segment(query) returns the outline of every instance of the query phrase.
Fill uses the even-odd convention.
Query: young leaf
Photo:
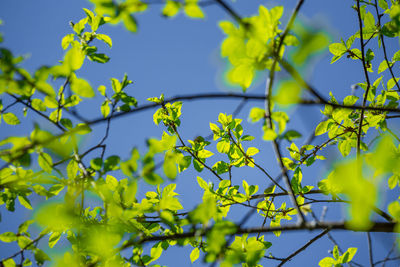
[[[190,255],[190,259],[192,263],[198,259],[200,254],[200,251],[198,247],[196,247],[191,251]]]
[[[180,9],[181,3],[176,1],[168,0],[167,0],[162,12],[163,15],[167,17],[173,17],[177,15]]]
[[[96,38],[99,40],[103,41],[104,42],[111,48],[112,46],[112,40],[108,35],[102,34],[96,34]]]
[[[20,124],[20,121],[16,115],[12,113],[9,112],[7,113],[2,114],[3,119],[5,122],[6,123],[10,125],[15,125]]]

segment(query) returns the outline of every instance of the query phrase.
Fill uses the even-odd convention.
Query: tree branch
[[[348,230],[356,232],[379,232],[394,233],[397,231],[395,227],[397,223],[379,222],[373,222],[372,226],[369,230],[356,229],[352,229],[348,228],[348,222],[347,221],[343,222],[321,222],[317,223],[313,222],[307,222],[303,225],[295,224],[291,224],[278,227],[262,227],[236,228],[236,231],[232,234],[248,234],[267,233],[275,231],[302,231],[306,230],[311,231],[323,229],[338,230]],[[211,228],[206,228],[206,229],[176,234],[168,235],[158,235],[146,237],[138,240],[131,240],[125,243],[120,249],[121,250],[125,249],[135,244],[140,243],[153,242],[157,241],[170,240],[176,240],[195,237],[204,236],[213,229]]]

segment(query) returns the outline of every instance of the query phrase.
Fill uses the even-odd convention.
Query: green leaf
[[[88,20],[88,18],[83,18],[85,19],[81,19],[79,22],[74,24],[73,26],[73,30],[79,35],[82,33]]]
[[[192,1],[194,0],[188,1],[186,0],[186,2],[184,6],[184,11],[187,16],[193,18],[204,18],[204,14],[202,10],[200,8],[196,2],[198,1]]]
[[[50,261],[51,259],[46,253],[39,249],[37,247],[34,251],[34,256],[36,261],[39,266],[40,266],[41,264],[42,266],[45,261]]]
[[[19,201],[21,205],[28,209],[32,210],[33,209],[29,200],[26,196],[19,195],[18,198]]]
[[[249,88],[252,82],[255,75],[255,69],[253,65],[245,64],[241,64],[236,66],[229,71],[227,75],[228,81],[234,84],[236,84],[242,87],[243,91],[246,91],[247,88]]]
[[[98,53],[93,53],[89,55],[88,54],[89,59],[96,62],[101,63],[107,63],[110,59],[106,54]]]
[[[351,140],[344,140],[340,142],[338,148],[344,158],[345,157],[351,152]]]
[[[378,3],[379,7],[380,7],[385,10],[388,9],[388,5],[386,1],[387,0],[378,0]]]
[[[112,46],[112,40],[108,35],[102,34],[96,34],[96,38],[99,40],[103,41],[104,42],[111,48]]]
[[[39,111],[46,111],[46,106],[42,100],[40,99],[35,98],[31,100],[31,104],[33,108]]]
[[[343,104],[347,106],[351,106],[354,105],[359,98],[358,97],[353,95],[348,95],[350,96],[346,96],[343,101]]]
[[[343,257],[341,261],[341,263],[345,263],[350,262],[353,258],[357,251],[357,248],[352,247],[348,249],[342,256]]]
[[[88,19],[88,23],[91,25],[95,17],[94,13],[90,10],[85,8],[83,8],[83,9],[86,14]]]
[[[396,79],[391,78],[387,83],[387,89],[389,90],[393,88],[399,80],[400,78],[394,78]]]
[[[223,153],[228,153],[230,149],[230,142],[226,140],[222,140],[217,143],[217,148],[218,152]]]
[[[53,168],[53,162],[51,156],[48,154],[43,152],[39,155],[38,159],[38,163],[39,165],[45,172],[50,173],[52,172]]]
[[[190,259],[192,263],[198,259],[200,254],[200,251],[198,247],[196,247],[191,251],[190,255]]]
[[[106,183],[109,189],[113,191],[115,191],[117,188],[119,183],[117,179],[114,177],[110,175],[107,175],[106,178]]]
[[[207,191],[208,189],[209,191],[209,187],[207,183],[207,182],[204,181],[201,177],[197,176],[197,181],[200,187]]]
[[[22,266],[31,266],[32,264],[31,260],[28,258],[26,258],[23,263]]]
[[[289,105],[298,103],[301,99],[301,87],[300,87],[298,82],[294,81],[285,81],[280,84],[277,94],[274,96],[274,100],[279,104],[284,105]]]
[[[2,115],[3,119],[5,122],[6,123],[10,125],[15,125],[20,124],[20,121],[17,116],[12,113],[8,112],[9,113],[3,113]]]
[[[50,248],[52,248],[56,245],[60,238],[62,234],[59,232],[54,232],[50,235],[49,239],[48,244]]]
[[[19,225],[18,229],[18,233],[27,233],[29,227],[33,222],[34,224],[34,220],[28,220]]]
[[[327,120],[328,121],[323,121],[319,123],[315,129],[315,135],[318,136],[323,134],[327,132],[328,130],[328,126],[330,122]]]
[[[397,201],[393,201],[395,202],[391,202],[388,206],[388,212],[398,221],[400,218],[400,203]]]
[[[143,177],[146,182],[151,185],[157,185],[162,183],[163,181],[163,179],[158,175],[154,173],[147,173],[149,174],[145,174]]]
[[[383,60],[380,64],[378,68],[378,74],[381,73],[386,70],[389,66],[390,65],[388,65],[386,60]]]
[[[74,36],[76,35],[72,34],[67,34],[69,35],[64,36],[62,40],[61,45],[64,50],[68,48],[70,44],[74,41]]]
[[[254,107],[250,110],[249,117],[249,121],[253,123],[256,122],[265,117],[265,110],[258,107]]]
[[[175,156],[173,152],[167,151],[165,154],[163,166],[163,169],[165,174],[168,178],[172,179],[176,178],[177,174],[177,170]]]
[[[269,128],[265,128],[267,129],[264,129],[264,132],[263,139],[268,141],[275,140],[277,137],[278,136],[276,132],[273,130]]]
[[[400,176],[398,175],[392,175],[388,180],[388,185],[390,189],[394,189],[396,186],[400,181]]]
[[[93,169],[97,171],[101,170],[101,169],[103,162],[101,158],[95,158],[90,161],[90,165]],[[121,169],[123,169],[122,166],[121,164]],[[125,172],[123,173],[127,175],[128,175],[128,174],[125,173]],[[130,173],[129,176],[130,175],[131,175]]]
[[[97,90],[99,91],[101,95],[106,96],[106,87],[104,85],[100,85]]]
[[[100,110],[101,108],[101,112],[104,118],[105,118],[109,115],[111,110],[109,105],[109,101],[107,100],[105,101],[101,104]]]
[[[177,15],[180,9],[181,5],[181,3],[176,1],[168,0],[167,0],[162,12],[163,15],[169,17],[173,17]]]
[[[70,86],[72,91],[80,96],[84,97],[91,98],[95,96],[95,92],[94,91],[90,85],[86,80],[79,78],[73,78],[71,82],[71,86]]]
[[[17,240],[17,235],[15,233],[11,232],[5,232],[1,234],[0,235],[0,240],[4,242],[11,243],[9,242],[13,242]]]
[[[11,258],[11,259],[4,260],[2,263],[4,267],[15,267],[17,266],[14,260],[14,259]]]
[[[346,53],[347,49],[345,45],[341,43],[334,43],[330,45],[329,46],[329,50],[333,55],[337,56],[341,56]]]
[[[374,29],[375,27],[375,20],[373,15],[369,12],[367,12],[364,17],[364,24],[366,29]]]
[[[78,172],[79,168],[78,164],[75,160],[71,159],[66,168],[67,175],[68,179],[73,180],[71,181],[75,180],[77,172]]]
[[[340,255],[339,254],[338,246],[335,245],[333,251],[333,256],[336,260],[339,259]]]
[[[257,148],[253,147],[249,147],[246,152],[246,153],[248,156],[252,156],[260,152],[259,151]]]
[[[221,131],[219,127],[215,124],[210,122],[210,125],[209,123],[211,131],[215,134],[219,134]]]
[[[70,70],[73,71],[80,69],[83,64],[85,57],[85,55],[82,50],[77,47],[72,47],[72,48],[68,50],[64,58],[64,64],[69,67]]]
[[[129,14],[124,13],[123,17],[122,15],[122,20],[124,24],[124,25],[128,31],[135,32],[137,31],[137,24],[135,18]]]
[[[322,267],[331,267],[335,265],[335,260],[333,258],[327,257],[325,258],[324,258],[319,262],[319,266]]]
[[[163,251],[163,249],[161,245],[161,242],[158,243],[151,248],[151,252],[150,253],[152,260],[153,261],[158,259],[161,255]]]
[[[282,138],[287,140],[290,141],[294,140],[295,139],[300,138],[303,136],[300,133],[295,130],[289,130],[284,133]]]

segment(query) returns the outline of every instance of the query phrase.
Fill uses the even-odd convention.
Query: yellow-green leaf
[[[3,119],[5,122],[6,123],[10,125],[15,125],[20,124],[20,121],[16,115],[12,113],[5,113],[3,114],[2,115]]]
[[[21,205],[28,209],[32,210],[33,209],[29,200],[26,196],[18,196],[18,199]]]
[[[200,254],[199,248],[197,247],[193,249],[190,254],[190,259],[192,263],[198,259]]]
[[[74,34],[69,34],[65,36],[64,36],[61,43],[62,47],[64,50],[67,49],[70,44],[74,39]]]
[[[167,0],[162,12],[163,15],[168,17],[172,17],[178,14],[178,13],[180,9],[181,4],[178,2],[177,1]]]
[[[71,81],[71,86],[70,86],[72,91],[80,96],[90,98],[95,96],[95,92],[94,91],[90,85],[86,80],[80,78],[76,78]]]
[[[40,154],[38,158],[38,163],[39,165],[45,172],[50,173],[52,172],[53,162],[51,156],[48,154],[43,152],[43,153]]]
[[[278,90],[277,94],[274,98],[276,102],[280,104],[285,105],[295,104],[299,102],[301,98],[300,99],[301,92],[301,88],[297,82],[293,81],[284,81],[286,82],[282,82]]]
[[[108,45],[109,45],[110,49],[112,46],[112,40],[108,35],[102,34],[96,34],[96,38],[99,40],[103,41],[104,42]]]
[[[198,3],[186,3],[184,6],[184,11],[187,16],[194,18],[204,18],[204,14],[203,12],[197,4]]]
[[[64,58],[64,64],[69,67],[70,70],[73,71],[80,69],[84,61],[85,55],[82,50],[77,47],[73,47],[69,50],[68,50]]]

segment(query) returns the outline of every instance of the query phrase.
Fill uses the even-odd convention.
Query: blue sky
[[[141,103],[145,103],[147,98],[164,93],[166,97],[194,93],[238,91],[225,85],[220,77],[226,62],[219,57],[219,48],[224,36],[216,23],[229,18],[216,4],[205,8],[206,18],[202,20],[190,20],[182,14],[172,20],[160,16],[162,5],[151,5],[148,11],[137,16],[139,27],[138,33],[132,34],[119,25],[103,27],[100,31],[111,36],[114,46],[110,49],[105,45],[99,44],[99,49],[111,57],[110,62],[104,65],[87,61],[77,75],[89,80],[94,89],[103,84],[110,88],[110,77],[121,79],[126,72],[133,83],[127,91]],[[25,55],[27,60],[21,65],[32,72],[41,65],[53,65],[63,58],[64,52],[61,47],[61,38],[72,32],[68,21],[77,21],[85,16],[82,8],[92,8],[91,2],[81,0],[59,1],[43,0],[39,1],[3,0],[0,4],[0,19],[4,20],[0,30],[4,36],[3,47],[9,48],[14,54]],[[350,6],[353,1],[321,0],[306,0],[298,18],[305,23],[328,32],[335,43],[342,37],[347,38],[356,31],[356,14]],[[353,62],[343,59],[334,64],[330,64],[331,55],[326,51],[313,60],[312,64],[304,70],[308,81],[327,97],[330,90],[339,98],[350,93],[352,84],[363,80],[359,62]],[[152,120],[153,110],[113,121],[106,155],[117,154],[126,159],[132,147],[136,146],[144,151],[146,137],[160,137],[164,128],[155,126]],[[210,132],[208,122],[216,122],[219,112],[232,113],[240,102],[236,100],[204,100],[195,102],[183,102],[182,133],[186,139],[192,139],[199,135],[207,136]],[[190,170],[178,178],[178,191],[185,207],[193,207],[202,194],[195,181],[197,174],[208,180],[214,179],[208,174]],[[290,126],[307,136],[322,117],[317,107],[301,107],[287,110],[293,116]],[[276,256],[285,257],[317,233],[286,233],[284,238],[279,239],[269,236],[274,244],[271,251]],[[334,246],[324,237],[286,266],[315,266],[322,257],[330,256],[327,251]],[[256,144],[262,150],[256,159],[274,174],[279,174],[271,145],[261,140],[261,124],[256,124],[244,129],[256,137]],[[256,14],[258,5],[264,4],[268,7],[279,5],[285,5],[284,22],[297,1],[292,0],[280,1],[237,0],[231,5],[243,16]],[[360,247],[355,261],[367,264],[365,234],[334,233],[343,248],[354,246]],[[185,248],[174,248],[167,251],[160,262],[169,266],[190,266],[189,250]],[[30,132],[34,122],[48,129],[52,127],[35,116],[35,120],[23,119],[21,126],[8,127],[2,123],[0,130],[0,138]],[[0,224],[0,232],[15,228],[14,221],[28,216],[22,208],[18,207],[15,216],[0,208],[3,220]],[[382,255],[392,243],[392,236],[377,233],[373,237],[377,254]],[[103,99],[99,96],[93,100],[89,100],[82,110],[87,118],[96,118],[100,116],[99,102]],[[265,184],[265,180],[254,170],[236,171],[238,184],[242,176],[254,184]],[[306,172],[311,185],[328,171],[326,165],[319,165]],[[83,142],[83,147],[98,142],[105,125],[95,126],[92,136]],[[263,106],[263,102],[249,102],[238,116],[246,121],[251,105]],[[260,94],[264,92],[265,78],[261,77],[259,82],[248,91]],[[330,163],[339,157],[337,150],[332,149],[325,152]],[[11,246],[0,250],[0,258],[14,252],[16,248]],[[389,47],[389,51],[398,50],[396,41]],[[145,192],[149,187],[142,183],[140,191]],[[334,214],[337,209],[328,209],[328,217]],[[240,220],[241,210],[232,213]],[[202,266],[201,259],[194,266]],[[397,130],[399,125],[392,125]],[[10,99],[4,98],[4,103]]]

